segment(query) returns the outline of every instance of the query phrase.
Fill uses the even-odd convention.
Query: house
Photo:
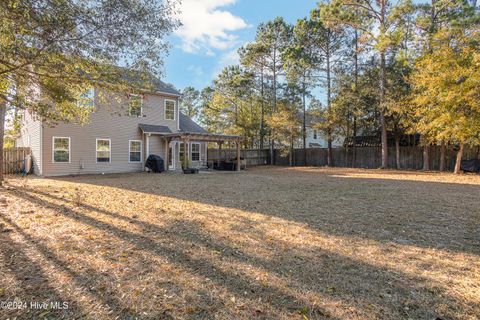
[[[306,148],[328,148],[328,142],[326,134],[322,131],[315,128],[315,124],[323,121],[314,116],[310,113],[306,113]],[[344,137],[336,135],[333,136],[332,146],[335,148],[342,147],[343,143]]]
[[[197,167],[205,165],[207,161],[207,142],[237,142],[237,154],[239,154],[240,137],[209,133],[191,119],[179,111],[179,103],[180,93],[159,80],[155,85],[155,89],[135,95],[124,93],[107,94],[99,90],[91,89],[82,96],[82,106],[93,107],[89,122],[84,125],[69,123],[61,123],[51,127],[35,114],[25,111],[22,120],[17,146],[30,147],[33,161],[33,172],[38,175],[48,176],[105,173],[138,172],[145,170],[144,163],[150,154],[160,155],[164,160],[166,170],[181,170],[182,166]]]

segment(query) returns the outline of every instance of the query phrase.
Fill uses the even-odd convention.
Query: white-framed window
[[[95,92],[94,88],[91,88],[81,94],[77,100],[77,106],[80,107],[89,108],[93,108],[94,106],[94,102]]]
[[[191,160],[194,161],[200,161],[200,152],[201,148],[200,147],[200,143],[199,143],[193,142],[195,143],[191,143]]]
[[[142,161],[142,141],[140,140],[129,140],[129,162],[132,163],[138,163]]]
[[[70,153],[71,143],[70,137],[53,137],[52,140],[52,159],[54,163],[70,163]]]
[[[109,139],[96,139],[96,161],[97,163],[104,162],[111,162],[111,140]]]
[[[317,138],[317,130],[313,130],[313,139],[316,140]]]
[[[130,94],[129,97],[128,115],[132,117],[142,117],[143,111],[143,99],[141,95],[134,94]]]
[[[182,164],[184,161],[185,147],[185,143],[183,142],[179,142],[179,146],[178,150],[179,154],[179,159]]]
[[[175,100],[170,100],[166,99],[164,102],[164,118],[167,120],[175,120],[176,114],[176,105]]]

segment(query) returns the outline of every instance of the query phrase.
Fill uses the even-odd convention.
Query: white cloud
[[[227,66],[239,64],[240,58],[238,52],[238,48],[236,48],[225,53],[219,58],[217,64],[214,69],[212,75],[214,78]]]
[[[197,76],[202,76],[204,73],[202,66],[199,66],[191,65],[187,67],[187,71],[188,71]]]
[[[175,33],[182,41],[182,49],[187,52],[198,52],[203,50],[208,54],[213,54],[212,49],[227,50],[236,44],[237,37],[230,32],[243,29],[248,27],[247,23],[240,17],[234,15],[230,12],[225,10],[218,9],[228,5],[234,4],[237,0],[182,0],[180,7],[179,19],[183,24]]]

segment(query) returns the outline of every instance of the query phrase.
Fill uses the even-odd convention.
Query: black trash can
[[[164,161],[160,156],[152,154],[153,155],[149,155],[145,164],[145,167],[149,169],[153,172],[156,173],[160,173],[164,171],[165,171],[164,162]]]

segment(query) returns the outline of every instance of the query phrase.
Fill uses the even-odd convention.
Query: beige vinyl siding
[[[138,126],[140,123],[167,126],[173,131],[177,131],[177,120],[164,120],[164,96],[149,94],[143,96],[143,117],[131,117],[127,115],[128,105],[127,94],[120,95],[106,103],[99,103],[98,92],[95,92],[95,106],[96,110],[91,116],[90,122],[83,126],[75,124],[60,124],[51,128],[44,128],[43,137],[43,152],[44,175],[49,176],[75,174],[98,173],[129,172],[143,171],[146,149],[144,136]],[[52,136],[71,137],[71,163],[52,163]],[[96,139],[111,139],[111,161],[107,163],[96,163]],[[142,140],[142,163],[129,163],[129,140]],[[165,144],[158,137],[150,136],[150,154],[154,153],[164,157]]]
[[[163,158],[166,163],[166,157],[165,159],[166,154],[165,150],[166,146],[165,139],[162,139],[160,136],[156,135],[152,135],[149,139],[150,145],[149,150],[150,154],[154,154],[159,156]]]
[[[41,121],[35,117],[27,111],[25,111],[23,116],[21,129],[20,130],[20,138],[18,139],[17,146],[30,147],[32,156],[33,166],[33,170],[34,174],[39,175],[43,174],[41,168],[42,170],[41,144],[42,128]]]

